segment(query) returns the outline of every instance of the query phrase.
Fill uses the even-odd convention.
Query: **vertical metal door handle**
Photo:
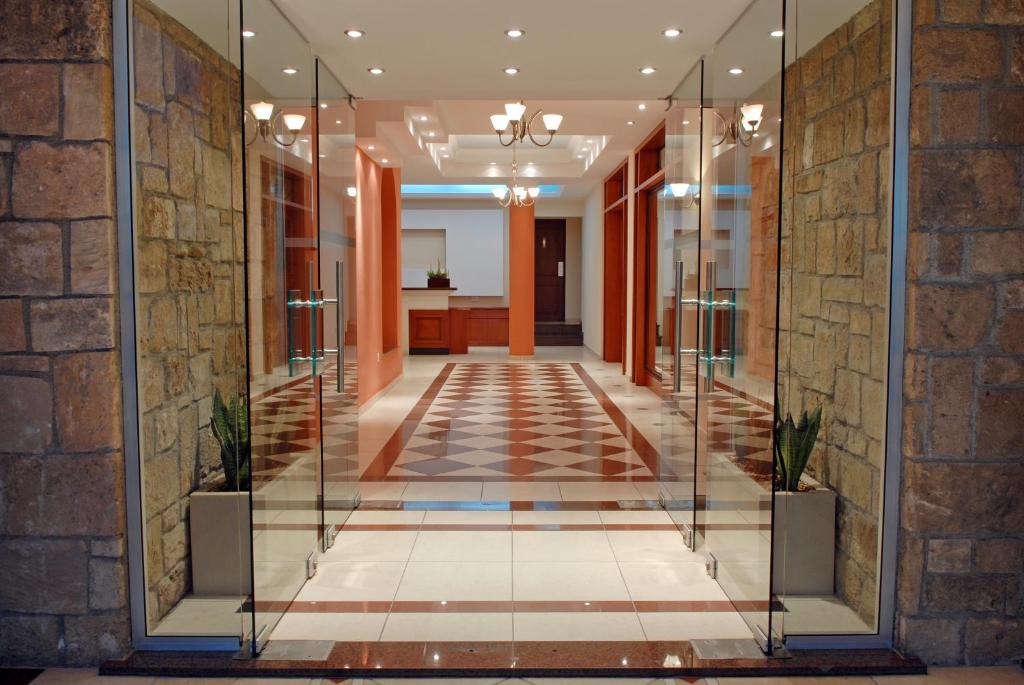
[[[342,261],[336,261],[336,293],[337,303],[336,308],[337,326],[337,376],[336,389],[338,393],[344,392],[345,386],[344,374],[345,370],[345,354],[344,325],[345,309],[344,286],[344,267]]]
[[[682,297],[684,278],[684,262],[680,260],[675,263],[675,319],[674,323],[675,335],[673,379],[673,392],[677,393],[681,392],[681,361],[683,348],[682,343]]]
[[[560,277],[564,277],[564,261],[559,261],[558,264],[558,276]]]
[[[714,386],[715,360],[715,314],[714,310],[715,286],[717,278],[716,261],[707,261],[705,271],[706,277],[705,281],[706,299],[707,303],[706,308],[707,315],[705,349],[706,368],[705,387],[705,392],[713,392]]]

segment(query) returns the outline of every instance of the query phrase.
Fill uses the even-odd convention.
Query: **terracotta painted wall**
[[[510,333],[509,350],[510,355],[527,356],[534,354],[535,307],[534,298],[534,206],[521,208],[513,207],[509,209],[510,236],[509,241],[510,252],[509,261],[510,266],[509,319],[509,329]]]
[[[382,288],[385,261],[394,265],[388,270],[395,282],[391,297],[400,293],[400,238],[397,221],[389,221],[389,230],[397,232],[391,240],[384,241],[384,188],[392,188],[385,199],[390,205],[386,214],[395,217],[400,216],[400,171],[395,169],[383,169],[362,152],[358,152],[356,160],[357,187],[356,222],[357,312],[359,404],[365,404],[402,373],[402,352],[400,346],[385,351],[385,330],[400,331],[400,307],[384,307],[385,293],[388,289]],[[389,321],[384,323],[384,313],[387,309]]]

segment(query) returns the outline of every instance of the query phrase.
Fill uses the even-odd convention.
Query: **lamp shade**
[[[512,188],[513,194],[518,198],[523,198],[528,194],[525,188],[521,186],[516,186]]]
[[[689,191],[690,185],[689,183],[671,183],[669,185],[671,192],[674,197],[682,197],[686,196]]]
[[[742,123],[743,127],[748,131],[756,131],[760,124],[763,111],[765,105],[759,104],[749,104],[741,107]]]
[[[564,116],[557,114],[544,114],[542,117],[545,128],[548,132],[556,132],[560,126]]]
[[[357,196],[357,188],[353,186],[350,186],[346,188],[346,192],[349,198],[354,198]]]
[[[509,120],[507,116],[501,114],[491,115],[490,119],[493,127],[496,132],[503,132],[507,128]]]
[[[530,197],[535,198],[539,196],[540,192],[539,187],[530,187],[527,191]]]
[[[509,103],[505,105],[505,111],[509,120],[513,121],[517,121],[521,119],[525,113],[527,107],[521,102],[517,103]]]
[[[504,199],[508,192],[508,187],[499,187],[492,189],[492,193],[496,199]]]
[[[304,115],[298,114],[285,114],[283,117],[286,127],[290,132],[297,133],[303,129],[306,118]]]
[[[258,121],[263,122],[269,121],[273,113],[274,105],[265,101],[261,101],[252,104],[250,107],[253,115]]]

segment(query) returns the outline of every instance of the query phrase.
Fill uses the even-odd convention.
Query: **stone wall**
[[[113,144],[113,90],[111,74],[111,9],[109,0],[16,0],[0,3],[0,570],[0,664],[85,664],[124,654],[129,643],[126,583],[121,394],[117,324]]]
[[[221,476],[219,448],[210,428],[213,394],[218,388],[226,400],[245,391],[241,153],[241,140],[235,115],[240,97],[239,71],[177,21],[147,1],[137,0],[134,5],[136,209],[135,249],[138,298],[137,331],[140,349],[140,400],[148,593],[147,612],[151,626],[175,606],[191,585],[188,519],[188,494]]]
[[[1018,0],[915,0],[912,64],[910,187],[903,475],[897,633],[900,647],[933,663],[991,663],[1020,659],[1024,652],[1024,434],[1024,131],[1024,5]]]
[[[820,405],[823,409],[822,427],[808,472],[837,493],[836,593],[868,622],[873,623],[877,604],[877,550],[885,427],[884,394],[888,346],[889,200],[888,194],[891,15],[891,0],[874,0],[792,64],[786,72],[782,276],[783,304],[780,325],[780,391],[784,410],[796,415]]]

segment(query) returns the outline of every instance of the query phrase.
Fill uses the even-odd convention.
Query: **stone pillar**
[[[111,45],[111,5],[109,0],[23,0],[0,4],[0,220],[0,489],[0,666],[90,664],[123,654],[130,644],[126,591],[121,392],[117,328]]]
[[[535,287],[534,274],[535,267],[534,258],[534,223],[535,217],[534,206],[524,207],[513,206],[509,210],[509,254],[509,352],[511,356],[530,356],[534,355],[535,308],[534,291]]]
[[[1024,109],[1024,6],[1014,1],[965,2],[914,0],[909,193],[906,335],[903,432],[903,480],[897,622],[898,646],[933,663],[1009,663],[1024,653],[1024,608],[1019,595],[1024,577],[1024,508],[1019,497],[1024,487],[1024,342],[1024,131],[1019,120]]]

